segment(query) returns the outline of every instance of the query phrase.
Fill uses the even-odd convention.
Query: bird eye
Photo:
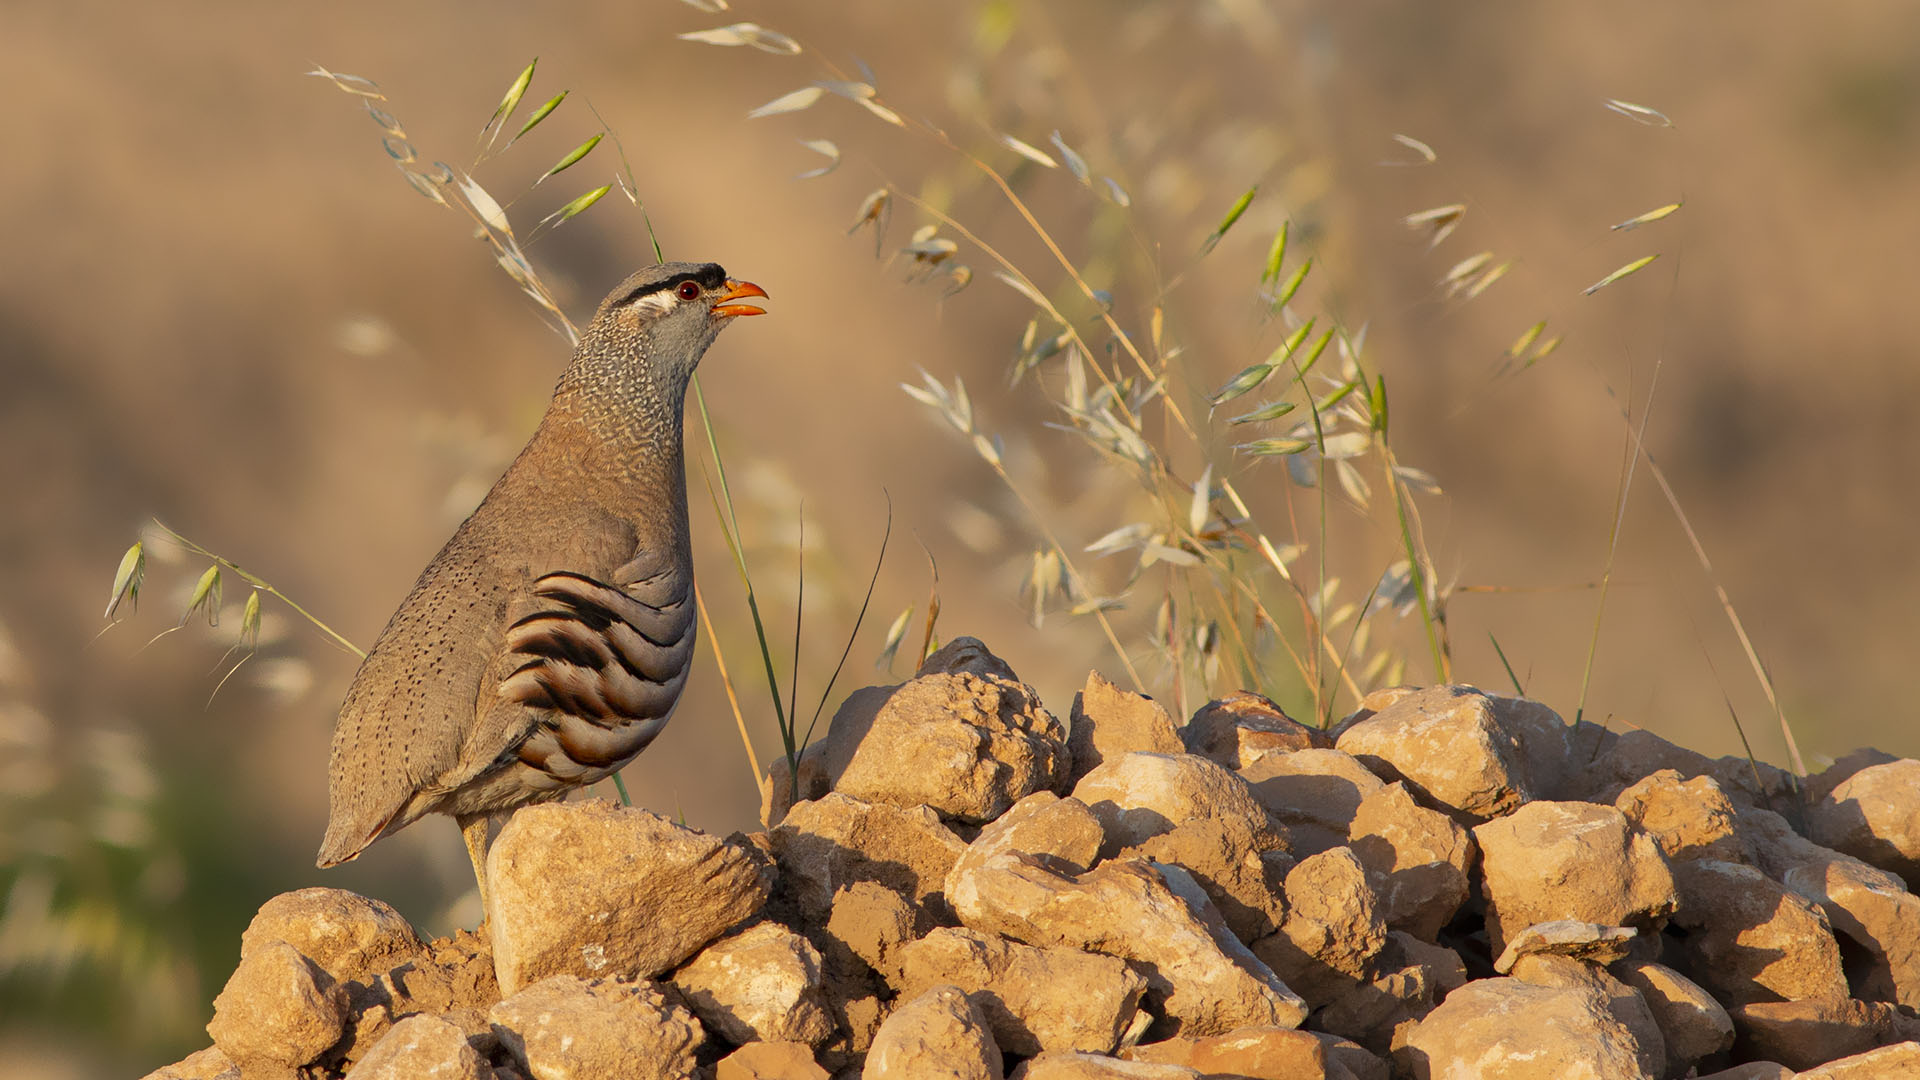
[[[698,284],[692,281],[681,282],[676,291],[677,296],[684,301],[691,301],[697,298],[701,292]]]

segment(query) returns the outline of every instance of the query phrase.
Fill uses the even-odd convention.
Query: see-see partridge
[[[764,313],[743,300],[767,295],[755,284],[733,280],[716,264],[664,263],[634,273],[601,302],[529,443],[422,573],[369,652],[344,699],[331,747],[329,824],[316,861],[325,868],[353,859],[371,843],[432,812],[452,815],[462,830],[487,912],[484,858],[490,817],[562,795],[616,772],[646,747],[668,722],[688,676],[694,646],[695,609],[683,456],[683,404],[690,377],[719,332],[733,317]]]

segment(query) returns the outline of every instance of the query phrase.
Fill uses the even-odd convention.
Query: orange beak
[[[766,314],[764,310],[757,305],[736,303],[731,302],[753,297],[766,298],[768,294],[760,287],[754,283],[728,279],[726,283],[727,291],[717,298],[716,304],[712,309],[713,316],[717,318]]]

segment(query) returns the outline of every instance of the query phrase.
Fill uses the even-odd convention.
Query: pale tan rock
[[[1255,797],[1289,833],[1295,853],[1302,856],[1348,843],[1350,824],[1363,800],[1379,791],[1386,785],[1358,760],[1342,750],[1311,748],[1290,753],[1267,755],[1238,773],[1247,781]]]
[[[1754,864],[1763,872],[1821,908],[1833,929],[1859,945],[1867,954],[1855,984],[1859,996],[1871,1000],[1890,1000],[1920,1010],[1920,901],[1898,876],[1811,842],[1793,831],[1785,819],[1769,811],[1749,809],[1739,815],[1741,836]]]
[[[1649,1076],[1658,1077],[1668,1075],[1668,1054],[1663,1033],[1650,1007],[1635,990],[1612,975],[1603,967],[1564,955],[1533,953],[1521,957],[1514,966],[1513,977],[1531,985],[1575,990],[1584,993],[1601,1006],[1630,1033],[1637,1048],[1637,1066]]]
[[[1188,752],[1207,757],[1234,771],[1247,768],[1264,757],[1307,749],[1331,747],[1332,741],[1325,733],[1292,719],[1270,699],[1247,691],[1239,691],[1209,703],[1196,712],[1179,734]]]
[[[1185,1066],[1207,1076],[1229,1076],[1257,1080],[1309,1080],[1328,1076],[1328,1054],[1326,1045],[1314,1033],[1274,1027],[1248,1027],[1202,1039],[1180,1038],[1136,1046],[1124,1055],[1131,1061]]]
[[[1584,781],[1577,785],[1579,797],[1596,802],[1613,803],[1624,790],[1663,770],[1673,770],[1682,780],[1711,774],[1714,762],[1706,756],[1679,746],[1647,730],[1635,729],[1620,734],[1584,773]]]
[[[263,904],[241,936],[241,959],[276,940],[286,942],[339,982],[371,980],[426,948],[413,927],[388,904],[344,890],[314,887],[281,894]]]
[[[503,995],[563,972],[588,977],[653,977],[679,964],[716,937],[759,911],[769,895],[772,874],[762,858],[747,847],[679,825],[646,810],[593,800],[528,806],[513,815],[488,852],[487,872],[492,908],[489,919],[497,978]]]
[[[1502,974],[1510,973],[1520,958],[1529,955],[1557,955],[1600,964],[1608,964],[1626,957],[1638,932],[1629,927],[1607,926],[1575,920],[1554,920],[1534,924],[1510,939],[1494,964],[1495,971]]]
[[[833,1034],[834,1024],[822,994],[823,978],[820,954],[801,936],[778,924],[764,922],[710,943],[670,977],[681,992],[706,1029],[735,1044],[754,1042],[799,1042],[818,1047]]]
[[[1453,949],[1423,940],[1401,931],[1390,930],[1378,964],[1382,970],[1392,971],[1411,966],[1421,968],[1440,998],[1468,982],[1465,964],[1459,953]]]
[[[1063,798],[1050,792],[1037,792],[1021,800],[991,824],[985,826],[955,862],[949,877],[1001,853],[1011,851],[1058,860],[1054,867],[1064,873],[1078,873],[1094,865],[1105,839],[1099,819],[1078,798]]]
[[[1641,1065],[1642,1048],[1633,1033],[1593,993],[1577,988],[1533,985],[1512,977],[1475,980],[1453,993],[1413,1028],[1395,1055],[1400,1074],[1423,1080],[1568,1080],[1571,1076],[1610,1080],[1655,1080]]]
[[[1616,962],[1608,970],[1638,993],[1649,1009],[1664,1038],[1671,1072],[1681,1073],[1701,1060],[1729,1049],[1735,1039],[1731,1017],[1706,990],[1671,968],[1655,963],[1629,959]]]
[[[1269,825],[1266,811],[1255,799],[1245,780],[1214,762],[1191,754],[1127,753],[1107,760],[1077,783],[1072,794],[1100,820],[1105,838],[1102,855],[1107,857],[1196,818],[1234,819],[1242,823],[1260,850],[1286,849],[1285,839]]]
[[[761,1042],[743,1046],[719,1062],[715,1069],[714,1080],[829,1080],[829,1073],[816,1062],[812,1048],[803,1043],[777,1042]]]
[[[896,891],[940,915],[945,914],[944,879],[966,847],[930,808],[866,803],[836,791],[820,799],[794,806],[782,824],[767,835],[779,866],[781,893],[796,902],[811,924],[827,921],[836,889],[857,881],[873,881]]]
[[[1002,1080],[1002,1061],[984,1018],[962,990],[951,985],[929,989],[896,1008],[881,1025],[868,1051],[863,1074],[864,1080]]]
[[[1111,1053],[1134,1019],[1147,983],[1127,962],[1114,957],[1065,948],[1040,948],[964,929],[940,928],[900,950],[900,973],[892,987],[905,999],[942,985],[957,986],[969,996],[985,1018],[1001,1051],[1025,1056],[1056,1048]]]
[[[1702,1076],[1698,1080],[1793,1080],[1796,1074],[1792,1069],[1774,1062],[1750,1062]]]
[[[1333,725],[1328,734],[1335,741],[1348,729],[1370,718],[1382,710],[1406,698],[1422,692],[1422,688],[1410,684],[1376,689],[1368,692],[1353,712],[1345,716]]]
[[[1155,1001],[1169,1019],[1170,1034],[1210,1035],[1249,1025],[1298,1026],[1307,1011],[1299,998],[1232,935],[1197,884],[1176,866],[1157,869],[1141,860],[1110,861],[1074,879],[1059,875],[1029,857],[1006,852],[956,880],[951,902],[966,927],[987,934],[1001,934],[1029,944],[1083,949],[1139,962]]]
[[[164,1066],[144,1076],[141,1080],[243,1080],[240,1068],[215,1046],[211,1046],[190,1055],[179,1062]]]
[[[897,970],[897,949],[913,939],[917,919],[914,906],[903,896],[873,881],[859,881],[835,891],[826,931],[827,949],[843,949],[862,964],[890,978]],[[841,968],[850,966],[845,958],[836,957]]]
[[[907,807],[927,805],[947,819],[976,824],[991,821],[1029,793],[1066,786],[1069,763],[1065,727],[1042,706],[1032,687],[997,676],[963,672],[922,675],[896,689],[867,716],[860,713],[873,702],[856,694],[837,713],[828,737],[827,770],[834,791],[865,801]]]
[[[1478,854],[1470,833],[1446,815],[1417,805],[1402,783],[1395,782],[1369,794],[1357,805],[1350,827],[1350,846],[1366,869],[1388,925],[1427,941],[1433,941],[1469,896],[1469,876]]]
[[[1387,928],[1367,881],[1366,871],[1349,848],[1338,847],[1303,860],[1286,877],[1287,914],[1281,931],[1256,941],[1252,951],[1290,987],[1311,1003],[1327,1002],[1373,976],[1374,962],[1386,943]]]
[[[1825,769],[1807,778],[1803,785],[1803,796],[1810,806],[1827,800],[1833,789],[1842,782],[1866,768],[1901,760],[1899,756],[1872,748],[1858,748],[1840,757]]]
[[[1403,1044],[1415,1025],[1435,1007],[1441,996],[1433,971],[1424,964],[1411,963],[1376,974],[1370,981],[1353,986],[1328,1003],[1314,1002],[1317,1007],[1310,1020],[1313,1029],[1348,1039],[1374,1054],[1385,1055]]]
[[[1506,813],[1542,795],[1544,789],[1528,777],[1529,763],[1545,760],[1549,749],[1523,747],[1519,736],[1501,725],[1514,699],[1499,699],[1470,687],[1440,686],[1405,695],[1345,729],[1335,747],[1356,757],[1384,781],[1407,781],[1408,787],[1446,809],[1464,823],[1475,824]],[[1528,707],[1516,714],[1535,720],[1532,703],[1519,703]],[[1523,730],[1533,732],[1538,724],[1526,723]]]
[[[365,982],[345,982],[350,1012],[346,1033],[329,1055],[339,1057],[342,1068],[356,1063],[378,1043],[397,1020],[416,1014],[441,1015],[471,1035],[488,1030],[483,1013],[500,999],[490,939],[463,929],[450,938],[436,939],[399,965]]]
[[[1012,1075],[1011,1080],[1199,1080],[1203,1075],[1193,1068],[1177,1065],[1129,1061],[1103,1055],[1076,1051],[1050,1051],[1030,1059],[1019,1066]]]
[[[1912,887],[1920,883],[1920,760],[1908,758],[1862,768],[1838,784],[1808,811],[1809,836],[1816,842],[1901,876]]]
[[[1901,1015],[1893,1004],[1844,998],[1830,1001],[1759,1001],[1730,1009],[1737,1034],[1735,1056],[1775,1061],[1799,1069],[1806,1070],[1881,1047],[1911,1040],[1920,1035],[1920,1022]]]
[[[1803,806],[1807,802],[1800,794],[1799,779],[1788,771],[1770,763],[1738,755],[1728,755],[1712,760],[1707,773],[1739,809],[1757,808],[1776,811]]]
[[[278,940],[255,946],[253,953],[242,960],[214,1002],[214,1014],[206,1029],[221,1053],[249,1072],[258,1064],[297,1068],[315,1060],[341,1039],[347,1016],[346,992],[334,979],[289,944]]]
[[[1666,860],[1650,837],[1631,828],[1624,815],[1614,808],[1585,802],[1531,802],[1510,815],[1476,827],[1473,834],[1480,849],[1489,941],[1497,956],[1509,938],[1535,923],[1570,918],[1604,925],[1655,926],[1675,909],[1675,884]]]
[[[399,1020],[346,1075],[346,1080],[490,1080],[493,1072],[485,1059],[469,1042],[464,1029],[437,1016],[419,1014]]]
[[[697,1050],[705,1039],[699,1021],[650,984],[584,980],[572,975],[556,975],[522,989],[491,1008],[487,1016],[503,1048],[532,1080],[683,1080],[694,1073]]]
[[[1920,1042],[1905,1041],[1833,1061],[1796,1075],[1795,1080],[1915,1080],[1920,1077]]]
[[[1278,930],[1286,918],[1285,877],[1295,864],[1287,852],[1258,848],[1270,838],[1249,828],[1244,819],[1208,817],[1185,821],[1172,830],[1120,851],[1120,857],[1141,857],[1163,864],[1177,865],[1190,872],[1219,910],[1231,931],[1243,942],[1249,943]]]
[[[1681,901],[1673,922],[1688,932],[1681,949],[1684,970],[1729,1007],[1773,998],[1843,1000],[1849,995],[1837,945],[1826,917],[1818,907],[1750,866],[1707,860],[1678,863],[1675,870]]]
[[[779,825],[794,804],[823,797],[838,788],[871,802],[899,802],[911,798],[910,794],[888,790],[885,775],[876,776],[886,795],[838,787],[838,782],[857,757],[882,757],[888,750],[881,742],[898,743],[902,732],[885,729],[865,755],[860,751],[895,694],[912,683],[867,687],[854,691],[838,709],[826,735],[812,743],[790,763],[784,756],[773,760],[761,785],[761,822],[769,828]],[[966,676],[976,680],[1021,686],[1012,669],[975,638],[963,636],[949,642],[920,664],[913,682],[929,676]],[[993,767],[983,762],[971,769],[962,762],[974,750],[952,744],[966,737],[948,718],[942,718],[946,748],[961,754],[942,763],[949,773],[969,772],[975,782]],[[853,786],[864,791],[877,772],[870,764],[862,764]],[[926,692],[917,692],[901,702],[902,709],[927,701]],[[889,717],[881,727],[891,730],[899,717]],[[906,745],[918,754],[910,733],[906,733]],[[1032,697],[1031,689],[1023,687],[1019,696]]]
[[[1392,1070],[1386,1059],[1349,1040],[1323,1032],[1313,1032],[1326,1049],[1328,1063],[1327,1080],[1390,1080]]]
[[[1650,835],[1670,861],[1705,858],[1731,862],[1746,861],[1745,851],[1737,833],[1735,808],[1715,780],[1706,775],[1683,781],[1675,770],[1665,769],[1655,773],[1625,789],[1613,803],[1635,827]]]
[[[1076,783],[1104,761],[1132,751],[1174,755],[1186,749],[1175,721],[1161,705],[1148,696],[1120,689],[1096,671],[1090,672],[1082,690],[1076,693],[1071,712],[1068,743],[1071,757],[1070,783]]]

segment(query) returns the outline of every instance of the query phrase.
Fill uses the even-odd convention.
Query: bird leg
[[[477,884],[482,908],[481,928],[485,928],[489,922],[491,911],[488,892],[486,870],[486,856],[489,843],[490,816],[484,814],[472,815],[461,815],[456,818],[471,861]]]

